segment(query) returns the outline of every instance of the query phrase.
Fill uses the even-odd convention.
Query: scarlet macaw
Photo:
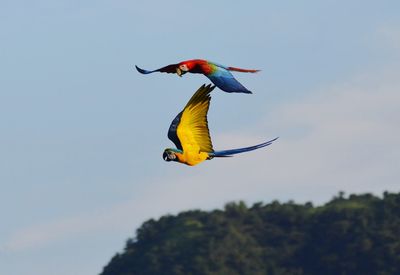
[[[209,160],[215,157],[229,157],[235,154],[250,151],[270,145],[270,144],[278,138],[253,146],[243,148],[219,151],[214,151],[213,148],[208,128],[207,115],[211,98],[210,93],[216,86],[206,85],[208,86],[203,85],[199,88],[186,105],[183,111],[180,112],[171,123],[168,133],[168,138],[176,145],[177,149],[170,148],[164,149],[163,157],[165,161],[174,161],[193,166],[198,164],[206,160]]]
[[[232,67],[228,67],[200,59],[193,59],[174,64],[169,65],[156,70],[150,71],[142,69],[137,66],[135,67],[140,73],[145,74],[149,74],[155,72],[175,73],[181,76],[187,72],[204,74],[207,77],[219,88],[224,91],[230,93],[252,93],[234,78],[230,71],[244,72],[249,73],[254,73],[260,70],[244,69]]]

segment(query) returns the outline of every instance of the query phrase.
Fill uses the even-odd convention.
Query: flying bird
[[[209,160],[215,157],[229,157],[239,153],[250,151],[270,145],[270,144],[278,138],[253,146],[243,148],[218,151],[214,151],[211,140],[207,120],[207,114],[211,100],[210,93],[215,87],[210,84],[206,86],[204,84],[199,88],[186,105],[183,111],[180,112],[171,123],[168,133],[168,138],[174,143],[177,148],[168,148],[164,150],[163,157],[165,161],[176,161],[190,166],[194,166],[206,160]]]
[[[172,64],[152,71],[142,69],[137,66],[135,66],[138,71],[143,74],[149,74],[154,72],[175,73],[179,76],[181,76],[188,72],[192,73],[196,73],[203,74],[210,79],[212,83],[222,90],[229,93],[252,93],[239,82],[234,78],[230,71],[242,72],[249,73],[255,73],[260,70],[248,69],[244,69],[233,67],[228,67],[215,63],[210,62],[206,60],[198,59],[194,59],[181,62],[176,64]]]

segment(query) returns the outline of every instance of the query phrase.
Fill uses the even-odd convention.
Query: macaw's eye
[[[186,71],[184,72],[188,71],[188,67],[186,65],[182,65],[179,67],[182,71]]]

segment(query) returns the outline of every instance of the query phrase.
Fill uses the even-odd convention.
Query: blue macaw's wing
[[[178,66],[178,64],[172,64],[167,66],[154,70],[151,71],[140,68],[139,67],[135,65],[137,71],[143,74],[148,74],[156,72],[174,73],[176,73],[176,69]]]
[[[251,94],[252,92],[245,88],[241,83],[237,81],[229,71],[221,67],[220,66],[217,70],[212,73],[208,75],[206,75],[217,87],[226,92],[231,93],[246,93]]]
[[[179,113],[172,122],[169,128],[168,133],[168,137],[175,145],[179,150],[183,150],[181,143],[177,135],[177,128],[180,122],[183,111]]]
[[[210,152],[210,157],[225,157],[240,153],[246,152],[254,150],[271,145],[274,141],[278,139],[279,138],[276,138],[269,141],[253,146],[242,148],[234,149],[219,151],[215,151],[211,153]]]

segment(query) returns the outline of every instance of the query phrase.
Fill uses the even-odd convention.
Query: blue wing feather
[[[278,137],[276,138],[271,140],[254,146],[246,147],[242,148],[234,149],[219,151],[215,151],[211,153],[209,153],[210,155],[210,157],[225,157],[240,153],[246,152],[254,150],[271,145],[274,141],[278,139]]]
[[[178,149],[183,150],[181,143],[177,135],[177,128],[180,122],[180,121],[183,111],[179,113],[172,122],[168,131],[168,137],[175,145]]]
[[[142,73],[143,74],[148,74],[158,71],[156,70],[151,71],[140,68],[139,67],[135,65],[136,68],[138,72]]]
[[[206,75],[214,84],[222,90],[229,93],[246,93],[251,94],[252,92],[245,88],[241,83],[237,81],[229,71],[222,67],[218,67],[218,69],[210,75]]]
[[[170,65],[154,70],[147,70],[140,68],[136,65],[135,66],[138,72],[142,73],[143,74],[148,74],[156,72],[169,73],[176,73],[176,69],[178,65],[179,64],[170,64]]]

